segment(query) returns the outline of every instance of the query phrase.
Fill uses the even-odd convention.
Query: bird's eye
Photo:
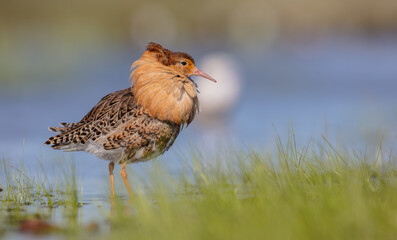
[[[187,62],[185,61],[181,62],[181,64],[185,66],[186,64],[187,66]]]

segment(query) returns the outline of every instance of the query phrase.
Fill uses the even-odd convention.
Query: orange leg
[[[110,163],[109,164],[109,176],[110,180],[111,194],[111,214],[113,217],[114,203],[114,198],[115,194],[114,187],[114,175],[113,177],[114,163],[112,162]]]
[[[127,175],[127,173],[125,169],[126,163],[124,163],[122,164],[121,175],[122,177],[126,187],[128,191],[131,198],[133,197],[133,192],[128,180]]]
[[[114,164],[112,161],[109,165],[109,171],[111,192],[111,198],[114,198],[115,193],[114,188],[114,175],[113,177]]]

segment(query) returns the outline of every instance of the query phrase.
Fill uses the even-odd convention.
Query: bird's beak
[[[190,75],[200,76],[210,80],[214,82],[218,82],[216,80],[207,74],[201,71],[197,68],[196,67],[194,71],[193,69],[193,71]]]

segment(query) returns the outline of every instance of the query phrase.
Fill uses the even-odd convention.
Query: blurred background
[[[218,80],[217,84],[201,79],[196,79],[200,91],[201,115],[190,127],[183,131],[173,148],[160,159],[176,166],[183,165],[179,153],[193,146],[205,151],[215,151],[221,147],[265,147],[273,145],[276,130],[283,138],[293,124],[298,142],[304,145],[327,136],[333,143],[349,146],[377,145],[381,139],[390,149],[396,143],[397,95],[397,1],[353,0],[281,0],[157,1],[107,1],[101,0],[57,1],[43,0],[27,1],[15,0],[0,2],[0,152],[4,158],[13,160],[24,158],[25,162],[34,164],[39,159],[50,162],[56,156],[66,156],[83,161],[94,170],[85,172],[87,181],[101,177],[107,182],[107,164],[86,153],[59,153],[42,144],[52,134],[46,130],[48,126],[55,126],[60,122],[77,122],[105,95],[113,91],[129,87],[129,70],[131,65],[143,52],[147,43],[152,41],[172,50],[186,52],[195,57],[198,66]],[[134,164],[133,169],[146,168],[147,164]]]

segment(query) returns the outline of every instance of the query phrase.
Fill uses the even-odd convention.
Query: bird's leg
[[[123,163],[122,166],[121,171],[121,175],[131,198],[132,198],[133,194],[133,192],[130,185],[127,177],[127,173],[125,169],[126,163]]]
[[[114,198],[115,193],[114,188],[114,175],[113,177],[114,163],[112,162],[110,163],[109,164],[109,174],[110,180],[111,194],[111,198]]]
[[[114,175],[113,177],[114,163],[112,162],[110,163],[109,164],[109,175],[111,191],[111,216],[113,216],[114,204],[114,198],[115,194],[114,187]]]

